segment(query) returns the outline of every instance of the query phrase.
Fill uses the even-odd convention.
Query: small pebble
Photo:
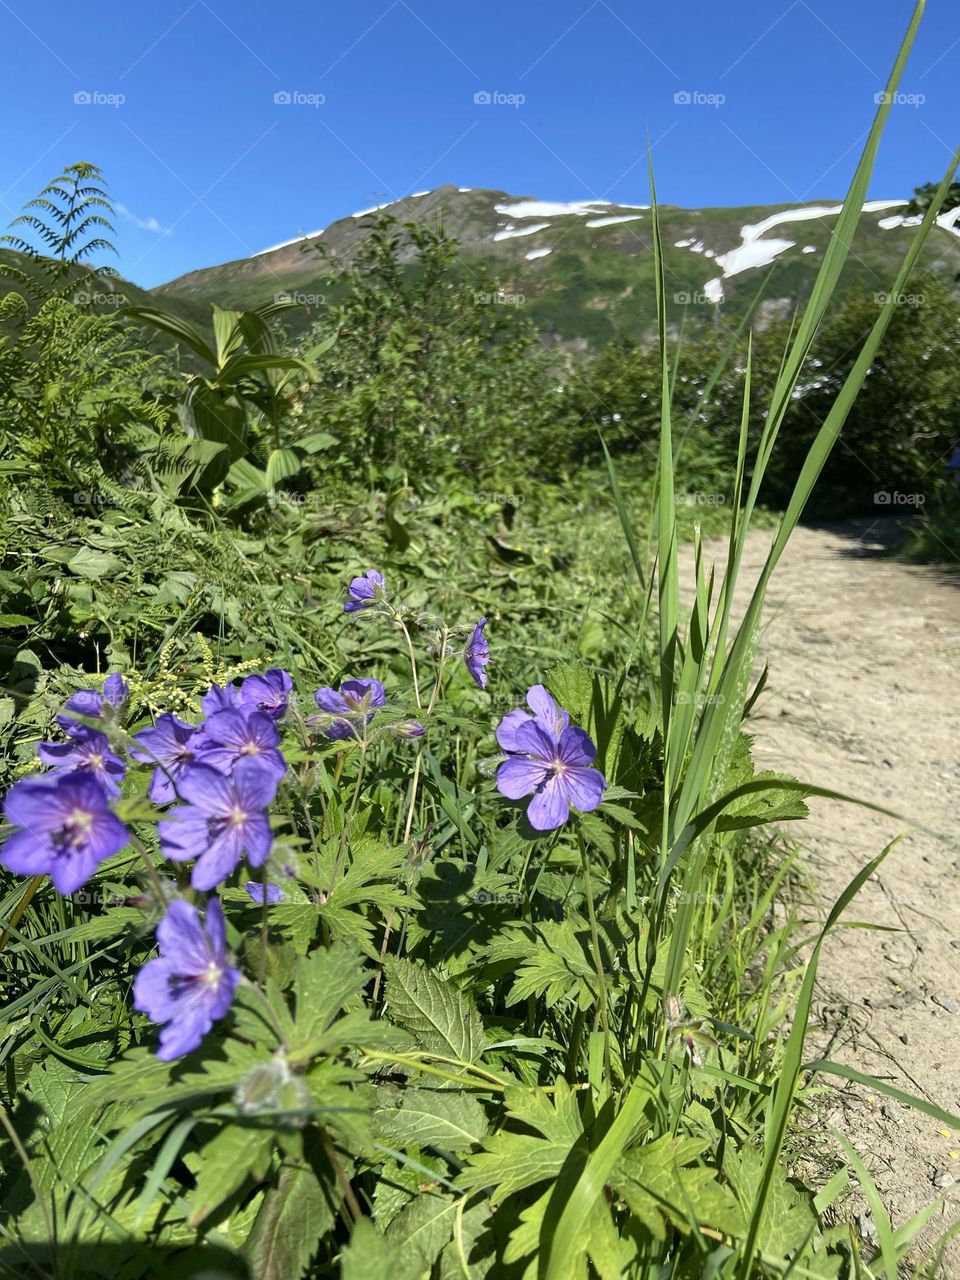
[[[937,993],[932,996],[932,1001],[952,1014],[960,1014],[960,1005],[950,997],[941,993]]]
[[[907,1045],[909,1042],[908,1036],[906,1033],[902,1033],[897,1037],[902,1044]]]
[[[949,1187],[957,1181],[956,1175],[947,1169],[937,1169],[931,1177],[932,1184],[939,1189],[944,1189]]]
[[[900,1109],[894,1105],[885,1102],[881,1107],[881,1114],[888,1120],[899,1124],[902,1118]]]

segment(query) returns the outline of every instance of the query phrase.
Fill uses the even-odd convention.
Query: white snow
[[[432,189],[428,189],[428,190],[412,193],[408,198],[412,199],[415,198],[419,198],[427,195],[432,194]]]
[[[527,260],[535,260],[547,256],[552,252],[552,248],[540,248],[528,252],[525,256]]]
[[[880,219],[877,225],[882,229],[891,229],[899,227],[911,227],[919,225],[922,221],[922,215],[910,216],[896,215]],[[936,219],[936,224],[943,229],[960,236],[960,228],[956,225],[960,217],[960,205],[958,207],[940,215]]]
[[[588,219],[585,225],[589,228],[594,228],[637,220],[641,218],[643,214],[630,214],[628,215],[615,215]]]
[[[695,237],[691,237],[689,238],[680,240],[675,243],[675,247],[682,248],[687,248],[691,246],[695,243]]]
[[[716,261],[722,268],[724,277],[730,277],[746,270],[768,265],[774,261],[777,256],[795,245],[794,241],[782,239],[762,239],[749,233],[758,231],[756,227],[745,226],[740,230],[744,240],[740,245],[724,254],[717,256]]]
[[[302,233],[291,239],[271,246],[252,255],[253,256],[261,256],[282,248],[315,238],[323,234],[324,228],[308,233]]]
[[[606,201],[555,202],[534,200],[522,200],[496,206],[496,212],[520,219],[530,217],[548,217],[599,212],[611,203]]]
[[[462,187],[457,189],[459,193],[468,193],[472,191],[472,188],[466,188]]]
[[[509,227],[501,231],[495,233],[493,239],[497,241],[530,235],[542,230],[546,229],[552,224],[548,223],[537,223],[530,226],[519,228]]]
[[[816,251],[816,246],[812,245],[804,245],[801,251],[804,254],[808,254],[812,253]]]
[[[397,202],[392,200],[354,213],[350,216],[356,219],[364,217],[382,210]]]
[[[724,291],[722,278],[718,277],[706,282],[704,286],[704,294],[709,302],[718,304],[722,302],[724,298]]]
[[[604,200],[565,202],[542,201],[532,199],[516,201],[495,206],[497,212],[518,219],[530,217],[553,217],[558,216],[600,214],[611,207],[634,210],[645,210],[650,206],[618,203]]]
[[[757,224],[748,224],[741,227],[741,243],[733,249],[715,258],[722,270],[725,279],[747,270],[769,265],[782,253],[796,245],[794,241],[778,238],[763,239],[765,233],[781,225],[840,215],[843,205],[829,206],[809,206],[781,211],[770,215]],[[904,200],[882,201],[867,201],[863,206],[864,213],[904,206]],[[707,296],[716,291],[716,281],[711,281],[705,289]]]

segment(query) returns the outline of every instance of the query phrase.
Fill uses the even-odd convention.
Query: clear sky
[[[94,4],[0,0],[4,114],[0,222],[7,221],[63,165],[82,158],[101,165],[120,210],[116,235],[121,273],[144,286],[160,283],[190,269],[242,257],[366,207],[448,182],[561,200],[598,198],[647,203],[643,138],[649,129],[661,201],[688,207],[794,202],[842,197],[912,9],[908,0],[590,0],[272,0],[101,0]],[[959,131],[960,3],[931,0],[869,194],[874,198],[909,196],[914,185],[942,176]]]

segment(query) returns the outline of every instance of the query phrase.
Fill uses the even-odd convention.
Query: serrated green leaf
[[[432,1268],[441,1251],[451,1238],[458,1201],[448,1194],[422,1193],[404,1208],[391,1223],[385,1234],[386,1243],[394,1251],[402,1267],[415,1263],[427,1272]]]
[[[221,1204],[241,1186],[252,1171],[261,1169],[264,1159],[273,1145],[273,1135],[271,1131],[227,1124],[196,1155],[196,1185],[189,1198],[190,1210],[187,1221],[191,1227],[197,1227]]]
[[[398,1092],[396,1098],[384,1099],[385,1103],[396,1102],[374,1112],[374,1121],[379,1126],[383,1140],[393,1146],[400,1147],[411,1145],[436,1148],[442,1151],[460,1152],[480,1143],[488,1131],[488,1125],[483,1107],[477,1099],[468,1095],[424,1089],[407,1089]]]
[[[333,1227],[334,1210],[330,1195],[326,1194],[312,1169],[305,1165],[286,1164],[281,1170],[277,1185],[266,1193],[242,1253],[257,1280],[299,1280],[306,1270],[322,1236]]]
[[[392,957],[386,964],[387,1008],[392,1019],[402,1027],[413,1033],[423,1048],[465,1062],[475,1063],[480,1057],[484,1042],[483,1024],[471,1000],[449,982],[443,980],[421,963]]]

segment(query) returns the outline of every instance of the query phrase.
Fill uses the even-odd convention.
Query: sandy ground
[[[960,827],[954,818],[960,793],[960,577],[902,562],[885,554],[897,534],[893,519],[879,519],[797,530],[770,584],[759,658],[770,666],[768,686],[751,719],[759,764],[883,805],[949,837],[947,843],[916,831],[903,838],[845,916],[896,931],[841,929],[824,949],[815,1014],[819,1024],[811,1049],[874,1075],[958,1115],[960,1104]],[[846,1135],[866,1159],[896,1227],[936,1197],[941,1203],[923,1238],[928,1243],[960,1217],[960,1133],[858,1086],[845,1084],[831,1097],[824,1123]],[[855,806],[813,799],[810,819],[785,829],[802,843],[817,895],[825,911],[855,872],[908,827]],[[773,535],[759,531],[749,537],[742,574],[742,583],[751,589]],[[953,1244],[943,1275],[960,1280],[960,1245]],[[873,1224],[867,1215],[859,1224],[868,1236]]]

